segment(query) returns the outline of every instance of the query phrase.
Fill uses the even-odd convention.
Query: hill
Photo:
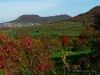
[[[41,23],[39,24],[44,23],[49,23],[59,21],[66,20],[72,17],[68,16],[69,15],[59,15],[46,17],[41,17],[38,15],[23,15],[19,17],[15,20],[11,22],[20,23]]]
[[[76,21],[80,21],[84,23],[91,23],[89,24],[93,23],[96,17],[96,15],[100,14],[100,6],[97,6],[93,8],[87,12],[82,14],[80,14],[76,16],[71,18],[70,20]]]

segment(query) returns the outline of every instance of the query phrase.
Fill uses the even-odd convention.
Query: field
[[[95,28],[85,25],[81,22],[71,21],[62,21],[60,22],[52,23],[40,25],[29,26],[17,28],[1,28],[0,31],[0,74],[3,75],[63,75],[74,75],[72,74],[82,75],[81,73],[83,73],[83,75],[88,75],[88,74],[93,75],[97,74],[98,75],[100,74],[100,67],[99,52],[100,46],[99,48],[100,43],[100,39],[99,33],[100,31],[95,29]]]
[[[51,37],[55,36],[59,36],[66,35],[66,34],[70,36],[79,36],[81,33],[82,28],[84,27],[81,22],[66,21],[62,21],[62,22],[53,23],[49,24],[45,24],[41,25],[30,26],[19,28],[15,28],[11,29],[13,28],[8,28],[0,29],[0,31],[6,33],[6,34],[11,36],[12,35],[13,37],[13,34],[21,33],[29,36],[34,36],[34,37],[38,36],[36,37],[43,36],[47,36],[45,37],[49,36],[53,36]]]

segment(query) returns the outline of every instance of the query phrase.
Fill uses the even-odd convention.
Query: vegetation
[[[60,22],[59,22],[48,24],[41,25],[37,26],[33,26],[17,28],[8,28],[0,29],[0,74],[5,75],[63,75],[76,74],[81,75],[81,74],[85,75],[87,74],[91,74],[95,75],[96,74],[100,74],[100,62],[99,58],[100,54],[100,30],[94,29],[96,28],[89,26],[91,25],[83,25],[83,23],[82,22],[68,21],[62,21]]]

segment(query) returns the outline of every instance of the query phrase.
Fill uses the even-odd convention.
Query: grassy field
[[[78,22],[68,21],[61,21],[63,22],[58,23],[60,22],[48,24],[45,24],[37,26],[33,26],[18,28],[10,28],[0,29],[0,32],[3,32],[10,36],[13,36],[20,33],[21,35],[21,33],[26,35],[35,37],[44,36],[49,37],[47,36],[55,37],[64,35],[75,36],[79,36],[81,33],[81,29],[82,31],[83,27],[82,23]]]

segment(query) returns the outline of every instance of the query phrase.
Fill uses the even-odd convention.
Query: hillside
[[[87,13],[80,14],[76,16],[71,18],[70,20],[76,21],[80,21],[84,23],[91,23],[89,24],[93,23],[97,14],[100,14],[100,6],[97,6],[93,8],[86,12]]]

